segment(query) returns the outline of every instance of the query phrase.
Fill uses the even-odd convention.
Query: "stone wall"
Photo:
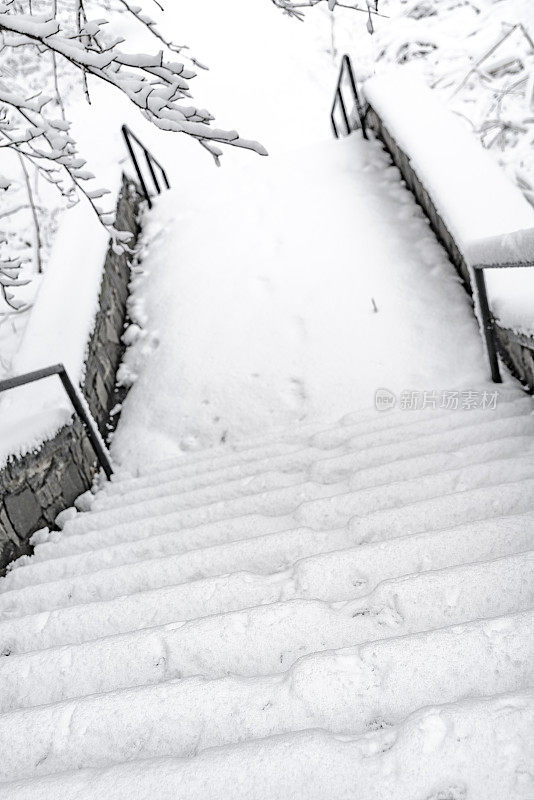
[[[408,156],[400,147],[384,124],[381,118],[373,108],[369,107],[367,114],[368,127],[373,130],[389,152],[394,163],[399,169],[405,182],[424,211],[436,236],[446,250],[459,275],[466,290],[472,298],[473,292],[468,266],[454,239],[437,210],[430,196],[419,179]],[[516,333],[497,324],[495,328],[496,342],[499,354],[510,370],[530,392],[534,394],[534,338]]]
[[[11,459],[0,472],[0,575],[10,561],[32,550],[28,540],[34,532],[45,526],[52,526],[58,513],[71,505],[76,497],[90,488],[97,466],[93,450],[78,419],[74,419],[73,423],[62,428],[52,440],[45,442],[37,452]],[[126,320],[126,307],[130,277],[129,256],[116,254],[109,248],[106,258],[101,286],[98,310],[92,334],[88,343],[84,383],[81,387],[100,432],[105,439],[118,421],[118,414],[111,417],[109,412],[123,399],[121,392],[116,386],[116,374],[125,349],[121,339]],[[119,229],[132,231],[134,237],[130,245],[137,240],[139,233],[138,216],[140,197],[134,184],[124,177],[117,208],[117,225]]]
[[[121,340],[126,318],[126,307],[130,274],[128,256],[115,254],[110,247],[106,259],[99,300],[99,308],[90,340],[86,360],[86,369],[83,390],[93,417],[97,423],[101,434],[105,439],[118,420],[117,414],[110,418],[110,412],[123,398],[123,392],[116,384],[116,374],[122,359],[125,347]],[[135,242],[139,236],[138,212],[141,199],[134,184],[123,176],[123,185],[117,207],[117,227],[121,230],[132,231]]]

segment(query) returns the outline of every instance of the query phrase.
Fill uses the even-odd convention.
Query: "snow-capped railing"
[[[165,169],[128,126],[122,125],[122,132],[128,152],[133,163],[142,192],[150,209],[152,206],[152,195],[149,190],[142,170],[138,160],[134,143],[141,150],[144,156],[151,181],[157,195],[161,194],[162,189],[156,173],[158,170],[165,189],[170,189],[170,184]]]
[[[99,463],[108,479],[112,476],[113,470],[108,453],[88,410],[85,403],[73,384],[63,364],[58,364],[0,381],[0,393],[56,375],[58,376],[69,399],[84,428]]]
[[[347,76],[350,89],[353,97],[354,105],[361,130],[364,138],[367,138],[365,115],[358,91],[350,57],[345,53],[342,58],[340,69],[330,116],[334,137],[339,138],[340,132],[338,125],[335,118],[338,105],[339,105],[345,127],[345,135],[349,134],[358,127],[355,123],[354,110],[348,114],[342,90],[345,76]]]

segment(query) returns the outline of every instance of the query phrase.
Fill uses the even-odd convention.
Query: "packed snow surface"
[[[486,361],[469,303],[442,248],[438,245],[420,211],[378,143],[365,143],[359,133],[343,141],[323,143],[226,171],[181,185],[160,197],[145,222],[141,270],[134,279],[131,312],[136,326],[122,373],[123,379],[135,381],[123,408],[122,420],[114,441],[114,456],[129,467],[299,420],[333,419],[351,409],[372,404],[375,389],[431,391],[480,388],[487,379]]]

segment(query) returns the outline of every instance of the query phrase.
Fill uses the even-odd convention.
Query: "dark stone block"
[[[5,508],[9,519],[15,531],[20,537],[26,535],[28,531],[36,531],[41,519],[41,508],[33,491],[28,486],[20,492],[6,496],[4,500]]]
[[[67,507],[71,506],[77,497],[89,488],[86,485],[75,463],[73,462],[68,464],[62,477],[62,496],[64,499],[66,508]]]
[[[6,512],[4,508],[0,508],[0,542],[10,542],[14,545],[19,545],[19,540]]]

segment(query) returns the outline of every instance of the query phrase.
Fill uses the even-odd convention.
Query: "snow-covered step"
[[[364,517],[353,517],[349,524],[351,528],[358,536],[361,543],[382,540],[415,533],[434,531],[467,523],[529,512],[534,509],[534,480],[528,479],[512,483],[488,486],[437,497],[371,513]]]
[[[383,484],[367,489],[348,491],[301,503],[293,516],[298,523],[318,529],[343,526],[355,517],[360,518],[383,509],[401,508],[409,504],[484,487],[498,486],[534,477],[534,457],[525,454],[525,456],[479,463],[469,466],[432,472],[422,480],[418,477],[403,480],[402,472],[398,477],[398,481]],[[356,485],[361,477],[358,473],[353,480]],[[435,459],[438,464],[443,460],[439,454]]]
[[[207,470],[196,475],[184,477],[181,466],[138,477],[109,482],[104,485],[96,497],[99,506],[118,504],[125,498],[148,489],[160,489],[162,494],[167,494],[172,484],[172,492],[181,493],[204,488],[217,486],[231,481],[259,476],[275,471],[280,473],[301,472],[325,453],[321,450],[310,448],[302,448],[290,453],[266,458],[261,458],[231,466]],[[340,448],[339,453],[345,453],[344,449]]]
[[[214,471],[264,459],[287,455],[306,448],[329,450],[345,446],[369,447],[378,444],[406,440],[431,433],[462,428],[497,419],[533,413],[532,399],[526,395],[513,393],[510,401],[499,403],[495,409],[481,409],[449,411],[428,411],[398,412],[398,416],[381,415],[376,412],[371,418],[348,425],[336,425],[306,437],[292,441],[291,433],[286,435],[286,439],[265,444],[261,444],[242,450],[232,450],[225,447],[170,459],[142,468],[134,477],[125,471],[114,476],[113,484],[118,486],[122,483],[147,479],[152,483],[156,474],[179,470],[182,478],[200,475],[207,471]]]
[[[150,479],[154,471],[161,472],[177,469],[184,471],[202,469],[205,465],[210,470],[212,462],[219,468],[223,465],[227,466],[239,459],[241,453],[246,459],[252,452],[255,459],[267,458],[272,450],[289,451],[296,445],[302,448],[308,446],[312,436],[317,434],[326,435],[343,427],[351,425],[351,436],[358,430],[366,432],[383,430],[407,423],[407,413],[396,410],[385,414],[377,412],[376,408],[366,408],[355,415],[356,419],[351,419],[351,415],[347,415],[337,422],[329,423],[302,423],[288,430],[287,426],[274,429],[268,433],[198,451],[184,452],[179,456],[171,457],[149,465],[139,467],[135,476],[130,475],[127,470],[120,471],[113,476],[113,481],[117,483],[137,480]],[[411,418],[426,419],[431,413],[433,418],[461,413],[444,409],[430,410],[413,411]],[[522,399],[523,393],[516,390],[503,393],[501,405],[509,404]]]
[[[203,455],[189,464],[187,458],[175,458],[152,465],[134,478],[126,472],[115,474],[105,493],[125,492],[131,488],[158,485],[167,480],[193,481],[193,488],[197,485],[210,485],[205,482],[208,475],[215,481],[218,473],[229,471],[229,477],[244,477],[251,469],[254,475],[261,470],[262,461],[268,471],[271,461],[274,469],[280,460],[302,459],[309,450],[313,457],[323,451],[326,458],[331,450],[371,448],[381,444],[409,441],[416,437],[422,423],[420,436],[428,436],[430,427],[432,432],[456,431],[519,416],[526,418],[533,412],[533,401],[521,393],[514,393],[510,402],[502,402],[495,410],[451,411],[429,411],[399,412],[393,419],[389,414],[382,416],[374,411],[369,419],[343,427],[339,425],[322,431],[314,437],[320,444],[312,444],[311,440],[290,444],[281,443],[268,449],[260,447],[242,454],[222,449],[222,453],[214,454],[211,450],[203,451]],[[337,436],[338,441],[331,444],[331,438]],[[389,433],[396,428],[397,434]]]
[[[444,569],[426,571],[416,575],[407,575],[382,582],[370,594],[349,603],[347,607],[353,615],[375,619],[382,625],[397,629],[397,635],[420,630],[426,630],[473,619],[502,615],[534,607],[534,551],[478,563],[462,565]]]
[[[519,565],[520,572],[524,569],[530,570],[534,539],[531,523],[524,520],[522,530],[512,524],[506,529],[502,524],[464,525],[451,530],[392,539],[345,550],[313,556],[299,561],[292,570],[296,596],[332,600],[363,596],[368,600],[374,591],[385,591],[391,581],[414,575],[425,576],[430,581],[435,580],[435,575],[449,569],[454,581],[455,569],[489,570],[488,564],[500,570]]]
[[[133,522],[152,519],[156,517],[178,513],[181,527],[189,527],[217,520],[227,519],[255,513],[271,516],[289,514],[303,502],[313,498],[329,496],[337,492],[341,492],[346,488],[344,484],[324,485],[309,481],[305,482],[300,481],[296,484],[258,492],[254,494],[234,497],[188,507],[187,501],[183,502],[180,496],[160,497],[100,511],[79,514],[65,524],[63,531],[65,536],[113,526],[128,521]]]
[[[458,429],[433,436],[427,436],[391,445],[382,445],[365,449],[357,448],[347,451],[346,446],[333,451],[325,451],[313,448],[306,448],[285,455],[251,461],[229,467],[204,472],[194,476],[183,477],[181,467],[175,467],[169,470],[127,480],[113,481],[104,485],[98,494],[95,509],[120,504],[123,499],[149,488],[155,489],[162,495],[172,492],[186,492],[235,480],[257,476],[274,471],[283,472],[299,472],[306,469],[310,470],[310,478],[319,482],[336,482],[336,473],[342,475],[350,471],[397,460],[401,458],[438,452],[448,452],[462,446],[529,434],[534,431],[534,416],[523,416],[504,418],[491,422],[482,422],[465,429]]]
[[[534,727],[534,692],[524,691],[489,698],[465,699],[456,703],[436,705],[416,711],[397,725],[382,728],[378,722],[366,733],[358,736],[332,734],[323,729],[308,730],[194,752],[187,758],[159,757],[139,762],[132,760],[117,764],[57,773],[45,779],[32,779],[2,785],[2,800],[77,800],[151,798],[162,800],[218,800],[225,797],[241,800],[304,798],[308,800],[364,800],[415,800],[463,800],[469,796],[476,800],[523,800],[531,796],[534,785],[530,766],[533,758],[531,733]]]
[[[409,533],[423,532],[428,522],[429,530],[451,527],[462,523],[528,512],[534,508],[533,490],[534,482],[527,480],[499,486],[465,491],[452,495],[409,504],[405,509],[388,509],[370,514],[364,519],[354,518],[350,523],[357,533],[356,542],[385,538],[384,532],[389,531],[389,537],[400,536]],[[52,541],[40,543],[32,557],[32,563],[83,553],[111,546],[141,541],[147,537],[175,532],[184,543],[184,549],[190,549],[278,532],[296,527],[305,527],[297,521],[301,512],[294,515],[271,517],[254,514],[207,523],[183,530],[183,520],[180,512],[133,523],[127,522],[111,527],[63,538],[62,534],[52,534]],[[398,521],[393,528],[393,514]],[[435,516],[434,511],[439,510],[439,516]]]
[[[143,592],[110,600],[75,606],[68,606],[31,615],[24,615],[24,609],[20,610],[9,619],[0,620],[0,654],[41,649],[63,643],[76,643],[141,628],[172,623],[179,621],[276,602],[283,599],[290,572],[284,571],[270,575],[260,576],[243,572]]]
[[[62,532],[53,532],[48,539],[37,546],[31,558],[32,563],[89,552],[94,550],[127,543],[141,543],[149,537],[169,534],[184,542],[184,549],[207,546],[213,544],[264,535],[296,527],[290,516],[271,517],[252,514],[205,523],[188,528],[183,528],[181,511],[134,522],[129,521],[107,528],[97,529],[67,536]],[[30,561],[26,559],[21,563],[26,564]]]
[[[75,597],[69,597],[69,592],[77,589],[83,597],[83,581],[62,581],[55,584],[45,584],[11,593],[14,599],[13,610],[0,624],[0,652],[16,653],[89,640],[157,625],[163,625],[212,614],[217,614],[292,598],[337,601],[355,599],[372,592],[380,582],[411,573],[433,570],[520,553],[532,549],[532,514],[528,517],[494,521],[485,525],[461,526],[454,530],[408,537],[304,558],[286,570],[265,575],[244,571],[191,581],[111,599],[72,606]],[[63,607],[40,613],[21,615],[22,599],[27,596],[30,602],[48,607],[59,598],[67,604]],[[109,586],[108,570],[95,574],[105,587]],[[196,563],[211,560],[210,551],[198,552]],[[120,578],[129,579],[121,572],[118,580],[111,586],[124,593]],[[193,575],[209,573],[209,567],[205,567]],[[213,557],[229,555],[219,551]],[[181,569],[187,569],[187,559]],[[146,580],[141,572],[140,581]]]
[[[333,733],[354,735],[382,725],[397,724],[420,707],[526,689],[534,680],[533,611],[357,646],[303,657],[284,674],[253,678],[228,677],[215,680],[192,678],[86,697],[82,699],[10,712],[0,716],[0,749],[10,755],[0,763],[0,779],[5,781],[158,756],[189,757],[205,749],[318,727]]]
[[[285,552],[282,559],[276,548],[269,564],[268,545],[249,539],[249,552],[254,556],[246,558],[246,546],[227,548],[209,548],[192,552],[103,569],[73,577],[13,589],[0,594],[0,619],[23,613],[31,614],[50,609],[111,599],[131,594],[179,584],[198,579],[238,571],[270,571],[279,570],[292,563],[289,552]],[[359,574],[359,584],[369,583],[369,579],[361,568],[361,554],[353,548],[350,552],[335,552],[315,559],[327,570],[329,564],[341,561],[346,565],[360,562],[360,570],[351,565],[352,574],[351,582],[354,586],[354,575]],[[340,598],[326,581],[324,585],[329,597]],[[333,585],[339,585],[339,577],[332,575]],[[296,568],[298,574],[303,564],[299,562]]]
[[[350,474],[360,470],[387,464],[393,468],[394,463],[408,459],[436,454],[450,453],[471,446],[499,441],[509,438],[520,439],[534,435],[534,415],[498,419],[493,422],[482,422],[478,425],[392,444],[377,445],[369,449],[350,451],[315,461],[309,471],[309,479],[332,483],[346,479]],[[518,450],[523,444],[518,441]]]
[[[352,546],[356,541],[355,535],[345,529],[326,531],[314,531],[308,528],[292,528],[286,530],[244,539],[230,540],[218,544],[207,540],[205,549],[196,537],[196,529],[153,536],[145,539],[68,556],[43,560],[28,559],[20,566],[10,571],[0,583],[0,590],[4,592],[19,588],[88,574],[104,569],[139,563],[149,564],[153,561],[181,555],[180,560],[173,561],[176,574],[182,576],[181,580],[190,580],[210,574],[222,574],[239,568],[257,572],[271,572],[285,567],[302,557]]]
[[[525,399],[525,393],[521,388],[512,385],[495,389],[493,385],[488,385],[485,390],[488,408],[462,409],[462,397],[458,398],[458,408],[428,408],[409,411],[398,408],[382,412],[373,407],[368,407],[346,414],[339,420],[330,423],[313,421],[297,423],[290,428],[286,426],[275,427],[262,434],[248,437],[199,451],[185,451],[179,456],[166,459],[157,463],[139,467],[139,476],[148,474],[155,469],[166,469],[172,462],[184,466],[220,458],[251,449],[259,450],[264,447],[299,443],[302,447],[315,434],[327,435],[331,432],[348,426],[355,430],[370,431],[394,428],[414,420],[435,419],[451,415],[470,414],[474,420],[479,412],[490,413],[495,410],[493,397],[496,391],[498,396],[496,405],[500,408]]]
[[[224,481],[183,491],[179,481],[165,483],[161,485],[132,490],[120,495],[107,495],[99,492],[89,509],[94,513],[105,510],[146,503],[161,498],[163,503],[158,504],[164,514],[169,506],[172,511],[196,507],[211,503],[229,500],[283,488],[300,485],[306,481],[305,468],[285,471],[272,470],[249,476]]]
[[[140,486],[134,481],[118,490],[112,483],[99,492],[91,507],[92,512],[171,495],[179,496],[183,505],[197,505],[259,492],[310,480],[319,483],[330,483],[343,480],[356,470],[370,467],[369,461],[380,466],[378,450],[386,450],[383,461],[389,465],[389,473],[378,477],[378,482],[397,478],[395,462],[419,456],[421,460],[413,465],[413,474],[424,474],[438,468],[442,469],[494,458],[504,457],[533,447],[534,420],[534,416],[498,420],[493,427],[487,423],[464,431],[441,435],[441,442],[425,443],[429,437],[409,442],[402,455],[399,445],[386,448],[375,448],[324,458],[324,452],[309,449],[267,461],[253,462],[231,468],[233,475],[228,470],[184,479],[177,476],[150,486],[143,482]],[[361,485],[372,485],[373,481],[369,477]],[[410,453],[410,444],[415,444],[415,453]],[[399,465],[407,478],[405,465]]]
[[[346,444],[348,433],[350,439],[369,434],[379,433],[393,441],[404,433],[408,437],[412,431],[419,429],[422,436],[430,428],[434,428],[438,431],[471,425],[476,425],[484,419],[492,420],[519,413],[533,413],[534,407],[531,398],[524,392],[515,388],[500,390],[497,403],[489,403],[490,395],[494,395],[494,390],[488,390],[486,395],[489,405],[485,408],[432,408],[409,410],[396,409],[385,412],[378,411],[374,408],[347,414],[335,425],[325,427],[311,437],[309,444],[315,447],[328,449]]]
[[[406,421],[396,425],[373,431],[366,432],[366,426],[358,422],[353,425],[338,426],[312,436],[309,442],[309,446],[328,450],[357,441],[363,447],[373,444],[392,443],[430,434],[467,427],[485,421],[525,414],[531,414],[533,410],[533,401],[528,395],[518,399],[498,405],[495,409],[461,411],[433,416],[429,414],[422,416],[416,410],[411,417],[410,412],[404,412]]]
[[[293,529],[215,544],[208,541],[206,550],[199,543],[194,530],[164,534],[137,541],[42,561],[32,558],[8,573],[0,583],[0,591],[7,592],[19,588],[84,575],[104,569],[145,562],[147,569],[151,560],[182,556],[173,562],[174,576],[182,581],[238,570],[258,572],[271,572],[282,569],[302,558],[352,547],[360,541],[359,533],[346,528],[315,532],[309,528]],[[513,516],[426,535],[421,534],[408,538],[406,542],[393,540],[378,544],[373,553],[383,552],[383,559],[393,559],[394,564],[404,564],[403,569],[407,573],[419,569],[419,562],[441,565],[441,560],[435,561],[436,555],[461,554],[464,561],[502,555],[534,547],[534,514],[522,516]],[[365,550],[359,549],[359,559],[365,559]]]
[[[320,433],[330,426],[326,423],[309,421],[297,423],[289,429],[287,425],[274,427],[265,433],[199,450],[183,451],[180,455],[171,457],[143,466],[138,467],[136,476],[132,476],[127,469],[123,469],[114,475],[113,480],[119,482],[149,476],[155,471],[165,471],[178,466],[187,470],[190,466],[194,469],[199,465],[231,459],[242,454],[247,457],[247,451],[254,451],[256,455],[273,450],[289,450],[296,446],[300,448],[305,446],[313,434]],[[509,402],[519,398],[520,392],[509,398]],[[342,423],[331,422],[332,427]]]
[[[358,425],[363,429],[371,430],[388,429],[406,423],[406,417],[410,413],[399,407],[380,412],[375,406],[367,406],[346,414],[336,421],[306,422],[298,423],[288,431],[287,425],[274,428],[261,435],[246,437],[230,446],[243,449],[275,441],[291,441],[295,438],[301,439],[309,434],[322,433],[338,428]],[[464,412],[459,399],[459,408],[456,409],[436,406],[416,409],[411,412],[412,417],[416,416],[420,419],[441,417]],[[524,399],[526,393],[519,387],[511,385],[497,389],[498,396],[495,404],[502,405]],[[496,392],[493,385],[487,385],[486,390],[486,398],[489,404],[490,397]]]
[[[130,474],[125,467],[124,473],[118,472],[113,480],[120,481],[122,475],[125,480],[129,480],[180,467],[184,476],[200,474],[207,469],[217,469],[263,458],[269,458],[297,451],[308,445],[312,436],[306,437],[302,440],[290,441],[291,435],[287,439],[259,445],[242,450],[235,450],[226,446],[210,450],[205,450],[192,454],[190,458],[184,455],[170,458],[150,464],[138,469],[134,475]]]
[[[517,462],[519,458],[528,457],[534,463],[534,436],[498,439],[480,444],[469,445],[450,452],[440,452],[407,458],[395,462],[367,468],[348,474],[347,479],[351,489],[372,488],[416,478],[425,478],[431,475],[441,475],[446,472],[474,465],[485,465],[507,459]]]
[[[108,691],[198,675],[215,679],[230,674],[252,677],[284,671],[303,655],[391,637],[396,637],[473,620],[505,615],[534,607],[534,556],[532,552],[479,563],[409,575],[380,583],[371,593],[357,600],[334,606],[323,601],[293,600],[195,620],[185,624],[169,625],[93,641],[82,645],[56,648],[0,659],[0,713],[17,708],[45,704]],[[45,680],[46,675],[55,676],[53,681]]]
[[[403,475],[385,491],[381,488],[358,491],[348,491],[344,483],[323,485],[308,481],[296,485],[213,502],[205,505],[181,509],[181,498],[168,497],[138,502],[132,505],[78,515],[65,524],[64,535],[68,536],[108,527],[128,521],[134,522],[178,512],[178,526],[182,528],[252,514],[270,516],[294,515],[302,524],[317,528],[344,525],[353,514],[362,515],[382,507],[395,506],[459,490],[519,480],[534,475],[534,460],[530,455],[456,469],[451,469],[430,475],[424,482],[417,479],[402,480]]]
[[[181,481],[185,491],[218,482],[219,474],[229,478],[243,477],[249,474],[255,474],[275,468],[291,469],[294,462],[300,468],[323,452],[320,448],[310,447],[307,439],[300,443],[300,448],[296,450],[292,449],[281,454],[267,455],[260,449],[254,459],[231,465],[220,466],[214,456],[228,454],[228,447],[215,450],[203,451],[202,456],[206,466],[204,470],[192,475],[185,475],[185,466],[191,462],[187,457],[168,459],[151,466],[134,477],[122,470],[114,474],[110,483],[103,487],[103,495],[124,494],[132,489],[158,485],[168,481]],[[374,409],[369,411],[363,422],[360,418],[360,426],[363,433],[378,431],[407,422],[407,414],[398,412],[394,419],[391,414],[381,415]],[[415,412],[421,420],[426,418],[429,412]],[[333,430],[322,425],[316,433]],[[451,411],[437,412],[444,416],[451,415]],[[471,419],[473,426],[480,419],[476,416]],[[513,399],[521,399],[520,392]],[[354,426],[351,430],[351,437],[354,437]],[[279,435],[287,436],[287,430]],[[342,444],[339,449],[344,449]]]

